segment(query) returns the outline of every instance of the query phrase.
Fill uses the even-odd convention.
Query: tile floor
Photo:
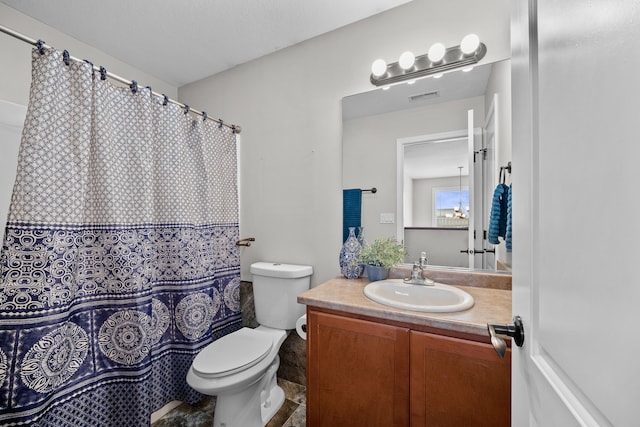
[[[283,389],[285,393],[285,401],[282,407],[270,421],[266,427],[306,427],[306,390],[304,386],[282,379],[278,379],[278,383]],[[215,407],[215,398],[211,397],[207,397],[202,401],[192,406],[186,403],[183,403],[171,411],[161,419],[153,423],[151,427],[210,427],[213,423],[213,415]]]

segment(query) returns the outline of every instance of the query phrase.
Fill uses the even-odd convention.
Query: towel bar
[[[241,246],[250,247],[251,245],[250,241],[251,242],[255,241],[255,238],[251,237],[249,238],[245,238],[241,239],[236,242],[236,246]]]

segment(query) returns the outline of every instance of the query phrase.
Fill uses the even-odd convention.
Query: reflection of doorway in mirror
[[[468,174],[472,167],[469,162],[473,155],[469,151],[468,130],[455,131],[398,139],[397,160],[397,179],[398,239],[403,241],[407,249],[406,262],[411,262],[416,255],[423,251],[428,252],[429,264],[456,267],[469,267],[469,255],[463,252],[468,249],[469,229],[469,222],[472,217],[470,198],[474,194],[469,185]]]

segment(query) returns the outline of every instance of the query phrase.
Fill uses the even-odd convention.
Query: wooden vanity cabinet
[[[410,338],[410,354],[411,426],[459,427],[463,426],[484,427],[509,427],[511,415],[511,348],[501,360],[490,344],[429,333],[412,331]]]
[[[415,330],[403,326],[351,317],[339,313],[307,307],[307,427],[375,426],[486,427],[510,426],[510,348],[503,360],[498,357],[490,344]]]
[[[409,329],[376,323],[308,310],[307,325],[307,426],[337,427],[341,426],[384,427],[405,427],[409,425]]]

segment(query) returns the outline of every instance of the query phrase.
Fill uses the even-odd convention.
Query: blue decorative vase
[[[361,248],[364,248],[367,243],[367,242],[364,236],[364,227],[360,226],[361,227],[358,227],[357,239],[361,246]]]
[[[348,279],[356,279],[362,274],[363,266],[355,263],[359,255],[362,248],[355,234],[355,227],[349,227],[349,235],[342,247],[339,257],[339,263],[342,275]]]

